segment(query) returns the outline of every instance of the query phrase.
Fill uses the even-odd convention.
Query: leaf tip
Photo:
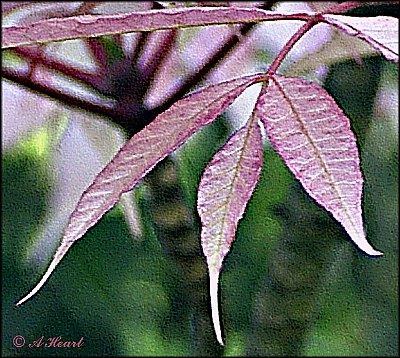
[[[59,249],[60,253],[57,252],[53,260],[49,266],[47,270],[38,283],[30,292],[16,303],[15,306],[20,306],[36,294],[44,285],[47,281],[50,276],[57,266],[61,259],[65,254],[71,244],[69,243],[68,243],[65,249],[63,245],[61,245]]]
[[[374,249],[365,238],[362,240],[353,240],[359,249],[364,253],[370,256],[382,256],[383,254],[382,252]]]
[[[19,306],[21,305],[35,295],[40,289],[44,284],[47,279],[48,278],[44,276],[41,281],[37,284],[33,290],[32,290],[15,304],[15,306]]]
[[[209,268],[210,288],[211,308],[212,314],[212,318],[214,329],[218,343],[222,346],[224,346],[219,318],[218,301],[218,292],[219,276],[219,272],[217,269]]]
[[[35,295],[41,288],[47,280],[50,275],[51,272],[47,273],[49,274],[46,273],[37,285],[36,285],[34,289],[29,292],[28,294],[18,301],[15,305],[18,306],[22,305],[25,302]]]
[[[24,301],[22,298],[21,300],[15,303],[16,308],[17,307],[21,305]]]
[[[371,246],[370,245],[367,249],[363,248],[362,249],[364,252],[370,256],[383,256],[383,252],[376,250]]]
[[[381,251],[375,250],[365,237],[365,235],[359,235],[353,236],[355,235],[350,235],[351,238],[358,248],[364,253],[370,256],[382,256],[383,254]]]

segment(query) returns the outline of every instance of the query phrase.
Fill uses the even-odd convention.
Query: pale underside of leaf
[[[160,161],[186,141],[193,134],[202,127],[208,125],[220,114],[250,85],[265,79],[264,75],[255,74],[212,85],[202,89],[188,96],[177,102],[159,116],[141,131],[132,137],[119,151],[112,160],[96,177],[94,181],[82,195],[71,215],[61,243],[48,269],[38,284],[29,294],[19,301],[17,305],[21,304],[34,295],[44,284],[52,272],[75,241],[82,237],[88,229],[97,223],[103,215],[117,203],[122,194],[130,190]]]
[[[391,61],[398,62],[399,56],[398,57],[399,48],[398,37],[399,19],[394,17],[381,16],[371,17],[353,17],[341,15],[323,15],[326,22],[344,31],[348,34],[356,37],[366,42],[383,55],[387,59]]]
[[[349,120],[330,95],[318,84],[305,81],[299,78],[279,76],[271,76],[268,82],[268,86],[263,89],[256,106],[256,115],[263,121],[268,137],[288,167],[303,186],[307,193],[334,216],[343,226],[351,238],[358,247],[369,255],[381,255],[368,242],[364,234],[361,205],[363,180],[361,172],[358,150],[355,137],[351,129]]]
[[[2,28],[2,48],[6,48],[47,42],[115,34],[120,34],[132,32],[149,31],[208,25],[244,23],[263,21],[295,19],[300,20],[307,20],[313,13],[304,12],[296,14],[292,13],[280,13],[254,8],[226,7],[191,7],[187,8],[175,8],[128,13],[113,15],[85,15],[62,18],[54,18],[36,22],[27,26],[14,26]]]
[[[210,281],[210,292],[213,324],[219,344],[223,344],[218,311],[218,282],[223,260],[229,251],[236,234],[238,222],[242,217],[248,202],[258,181],[262,164],[262,140],[261,131],[256,119],[252,118],[245,127],[236,132],[222,148],[216,154],[203,173],[199,187],[197,207],[202,224],[201,239],[203,251],[207,259]]]

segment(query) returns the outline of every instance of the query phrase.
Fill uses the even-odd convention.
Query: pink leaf
[[[201,240],[204,254],[207,258],[210,281],[210,292],[212,311],[212,317],[217,338],[221,345],[223,344],[218,314],[218,281],[223,259],[227,254],[235,237],[238,221],[242,218],[246,206],[252,194],[258,180],[262,164],[262,140],[260,128],[256,121],[253,117],[246,126],[237,131],[216,155],[208,165],[202,176],[199,187],[197,208],[202,222]]]
[[[269,138],[280,155],[310,196],[333,215],[343,226],[355,244],[369,255],[380,255],[381,253],[373,249],[366,239],[363,228],[361,203],[363,179],[361,174],[359,157],[355,137],[351,129],[349,120],[328,93],[316,83],[311,83],[298,78],[279,76],[271,76],[267,87],[263,89],[256,106],[256,115],[263,121]]]
[[[398,38],[399,18],[382,16],[372,17],[353,17],[341,15],[323,15],[326,22],[340,29],[350,35],[363,40],[369,44],[386,58],[391,61],[398,62],[398,55],[399,49]]]
[[[307,20],[313,13],[308,13],[288,14],[252,8],[216,7],[195,7],[191,8],[176,8],[136,12],[112,15],[90,15],[72,16],[64,18],[54,18],[36,22],[26,26],[10,26],[2,29],[2,48],[14,47],[22,45],[27,45],[72,39],[133,32],[148,31],[207,25],[241,23],[285,19]]]
[[[21,304],[31,297],[41,288],[73,243],[84,235],[88,229],[97,223],[103,215],[115,205],[120,198],[121,194],[130,190],[160,161],[186,141],[193,134],[202,127],[209,124],[220,114],[250,85],[265,79],[265,75],[251,75],[205,87],[177,102],[159,116],[141,131],[132,137],[120,150],[109,164],[98,174],[93,183],[82,195],[71,216],[62,241],[48,269],[38,284],[28,295],[19,301],[17,305]]]

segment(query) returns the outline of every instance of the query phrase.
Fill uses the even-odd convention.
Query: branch
[[[137,63],[139,59],[143,53],[145,47],[146,47],[150,33],[148,32],[140,32],[138,35],[137,42],[135,48],[130,56],[132,63]],[[160,2],[154,1],[152,3],[152,10],[157,10],[164,9],[164,6],[159,3]]]
[[[293,47],[297,41],[299,41],[304,35],[307,32],[318,23],[317,18],[313,18],[301,27],[289,40],[284,46],[277,56],[276,56],[274,60],[270,66],[267,72],[270,76],[271,75],[275,74],[277,70],[287,55]]]
[[[250,32],[258,23],[247,23],[240,26],[236,34],[234,34],[229,38],[226,41],[208,60],[202,67],[185,79],[185,80],[165,102],[159,106],[158,110],[161,112],[169,108],[172,104],[183,96],[206,76],[223,58],[228,56],[228,55],[240,41],[243,41],[243,37],[247,36]],[[275,1],[266,1],[258,8],[265,11],[271,9],[275,3]]]
[[[60,61],[48,57],[44,57],[39,54],[39,51],[30,47],[17,47],[10,50],[17,54],[22,56],[29,60],[34,60],[36,64],[40,64],[46,67],[47,69],[52,70],[59,72],[64,75],[71,77],[72,79],[80,81],[96,89],[96,87],[98,80],[95,75],[90,73],[84,72],[79,69],[71,67]]]
[[[66,93],[59,89],[53,88],[47,84],[43,84],[30,78],[29,77],[14,70],[6,69],[2,68],[2,77],[18,84],[33,92],[49,97],[50,99],[58,101],[65,105],[82,110],[88,111],[102,116],[113,117],[113,105],[105,104],[97,104],[90,100],[86,100],[81,97],[76,97]]]
[[[164,34],[152,34],[155,35],[162,35],[161,39],[159,39],[156,50],[154,52],[151,56],[151,58],[146,61],[144,66],[138,70],[140,72],[142,84],[141,85],[145,93],[146,92],[150,84],[154,79],[154,76],[159,69],[161,64],[171,51],[176,40],[178,34],[177,30],[171,30]]]
[[[245,36],[255,27],[256,23],[251,23],[249,24],[245,24],[240,27],[238,31],[241,35],[235,34],[228,38],[224,45],[217,50],[208,60],[202,67],[185,79],[185,80],[175,91],[159,108],[161,112],[167,109],[175,102],[181,98],[193,87],[203,79],[210,71],[214,69],[217,64],[233,50],[236,45],[241,41],[241,37]]]
[[[270,76],[271,75],[275,74],[277,70],[282,63],[284,59],[296,43],[313,27],[320,22],[326,22],[322,15],[324,13],[336,14],[346,12],[350,10],[364,4],[361,2],[345,2],[340,4],[336,4],[331,7],[324,12],[310,17],[306,24],[303,25],[289,40],[284,46],[272,63],[267,72]]]

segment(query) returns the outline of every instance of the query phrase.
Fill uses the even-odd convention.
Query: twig
[[[342,13],[350,10],[363,4],[362,2],[345,2],[343,3],[334,5],[325,11],[310,18],[288,41],[276,57],[270,66],[267,72],[270,76],[271,75],[275,74],[277,70],[289,52],[300,39],[313,27],[321,21],[325,21],[322,16],[325,13]]]
[[[267,74],[271,75],[275,74],[278,68],[282,63],[285,58],[297,41],[299,41],[304,35],[307,32],[318,23],[318,18],[314,18],[305,23],[289,40],[284,46],[277,56],[276,56],[274,60],[268,69]]]
[[[155,73],[159,70],[162,63],[171,51],[176,40],[178,32],[175,30],[171,30],[164,34],[152,34],[152,36],[161,36],[157,48],[151,57],[142,68],[139,68],[138,71],[141,76],[141,85],[143,89],[147,90],[150,84],[154,79]]]
[[[113,105],[105,104],[97,104],[90,100],[86,100],[81,97],[76,97],[64,92],[59,89],[50,87],[48,83],[44,84],[34,80],[26,75],[13,70],[2,68],[2,77],[18,84],[36,93],[40,93],[40,94],[50,98],[50,99],[58,101],[65,105],[82,110],[91,112],[102,116],[111,117],[113,116]]]
[[[141,32],[137,34],[138,37],[135,49],[133,51],[130,57],[131,57],[132,63],[137,63],[140,57],[141,57],[146,46],[147,45],[150,34],[149,32]],[[152,7],[153,11],[155,9],[162,9],[165,7],[164,6],[156,1],[153,1]]]
[[[24,57],[29,61],[34,60],[36,64],[40,64],[46,67],[47,69],[56,71],[73,79],[84,83],[94,88],[96,88],[98,80],[94,74],[84,72],[79,69],[69,66],[64,63],[52,58],[48,57],[38,56],[38,51],[30,47],[18,47],[10,50]]]
[[[248,23],[240,26],[237,33],[228,38],[224,44],[214,53],[202,67],[188,77],[172,95],[157,109],[161,112],[167,109],[175,102],[187,93],[192,87],[201,82],[210,71],[214,69],[217,64],[232,51],[239,42],[243,41],[243,37],[247,36],[252,29],[258,24],[256,23]],[[268,1],[258,7],[262,9],[267,10],[270,10],[275,3],[275,1]]]

